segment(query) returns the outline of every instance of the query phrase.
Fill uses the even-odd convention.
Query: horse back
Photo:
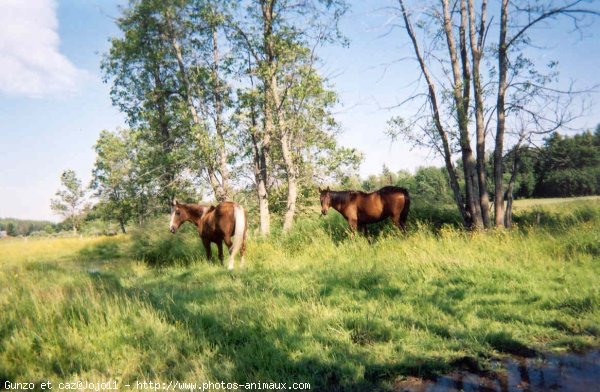
[[[398,217],[402,212],[408,200],[408,191],[404,188],[393,186],[387,186],[377,191],[367,194],[360,195],[356,200],[357,204],[358,220],[362,223],[373,223],[391,217]]]
[[[384,201],[382,199],[377,193],[371,193],[367,194],[361,194],[357,195],[355,202],[359,221],[375,221],[379,220],[384,213],[385,209]]]
[[[225,236],[231,236],[234,234],[235,226],[235,220],[234,213],[235,203],[231,202],[220,202],[217,206],[212,208],[209,212],[205,214],[204,221],[204,232],[208,235],[218,240],[219,239]]]
[[[393,186],[386,186],[377,192],[380,196],[382,200],[386,207],[395,210],[398,208],[402,209],[408,198],[408,191],[404,188]]]

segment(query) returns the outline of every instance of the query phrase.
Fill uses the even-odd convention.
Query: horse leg
[[[399,221],[399,226],[402,231],[402,232],[406,232],[406,222],[401,219],[403,218],[400,218]]]
[[[358,227],[359,231],[366,237],[368,233],[366,224],[359,224]]]
[[[210,240],[206,238],[202,238],[202,241],[206,252],[207,258],[210,262],[212,258],[211,246],[211,242]]]
[[[395,226],[401,230],[402,232],[406,232],[406,226],[404,221],[403,220],[401,215],[400,215],[392,217],[392,220]]]
[[[233,241],[232,241],[230,236],[225,236],[223,240],[228,248],[229,251],[233,250],[231,248],[233,244]]]
[[[217,241],[218,253],[218,257],[221,263],[221,265],[224,265],[224,263],[223,246],[222,241]]]
[[[240,251],[241,258],[240,262],[240,266],[243,267],[245,262],[245,258],[246,244],[245,237],[244,240],[242,243],[242,245]]]
[[[228,248],[229,252],[229,257],[228,268],[229,270],[233,270],[234,266],[234,258],[235,254],[233,254],[233,243],[230,236],[226,236],[225,238],[224,236],[224,241]]]
[[[358,225],[357,220],[356,218],[348,218],[348,222],[353,236],[356,233]]]
[[[245,262],[246,240],[246,234],[245,232],[241,235],[243,235],[241,246],[239,246],[240,260],[240,267],[243,267]],[[227,245],[228,245],[231,258],[229,266],[230,270],[234,268],[234,258],[237,253],[234,254],[234,246],[230,236],[225,239]]]
[[[229,262],[227,266],[227,270],[232,270],[234,265],[236,252],[234,248],[233,247],[233,242],[229,236],[224,238],[225,242],[225,243],[229,249]],[[244,258],[242,255],[242,263],[244,262]]]

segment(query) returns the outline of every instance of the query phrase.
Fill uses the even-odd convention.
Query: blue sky
[[[102,129],[113,129],[124,124],[124,117],[111,105],[108,86],[102,82],[99,66],[101,57],[108,49],[108,38],[119,34],[112,18],[119,14],[117,6],[126,2],[114,0],[1,0],[0,5],[0,125],[0,217],[59,220],[49,209],[50,200],[58,188],[60,172],[68,168],[74,169],[86,185],[90,181],[94,158],[93,145]],[[408,60],[397,61],[412,54],[405,33],[399,28],[386,35],[394,19],[386,6],[397,6],[395,1],[382,0],[362,1],[350,1],[351,9],[342,22],[342,30],[350,39],[350,48],[326,48],[321,51],[323,61],[322,72],[329,76],[340,95],[340,104],[335,113],[344,130],[341,141],[346,146],[356,147],[366,155],[360,175],[379,173],[384,163],[394,171],[402,169],[413,171],[420,165],[441,165],[428,151],[411,151],[404,142],[391,143],[384,133],[387,120],[393,115],[411,113],[385,109],[396,104],[415,90],[413,83],[418,76],[416,62]],[[583,38],[568,32],[570,27],[565,21],[557,25],[536,34],[549,43],[539,56],[538,61],[558,59],[563,80],[576,79],[582,88],[599,83],[600,39],[596,23]],[[576,122],[578,127],[593,127],[600,122],[600,103],[595,103],[589,115]]]

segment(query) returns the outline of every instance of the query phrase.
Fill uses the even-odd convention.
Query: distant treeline
[[[594,132],[587,132],[569,137],[555,133],[547,139],[541,148],[522,148],[517,153],[517,172],[514,196],[519,198],[538,197],[562,197],[600,195],[600,124]],[[514,159],[514,150],[507,157],[507,166],[511,166]]]
[[[504,158],[506,184],[515,171],[513,198],[540,198],[600,195],[600,124],[593,133],[589,131],[572,136],[566,136],[556,133],[545,139],[541,147],[523,146],[508,152]],[[369,176],[365,179],[355,178],[347,178],[342,186],[367,191],[371,191],[388,184],[400,185],[409,189],[414,199],[420,199],[425,203],[452,203],[452,193],[448,183],[447,173],[444,168],[426,167],[418,168],[414,175],[406,171],[393,172],[385,166],[381,174]],[[494,191],[492,184],[488,184],[488,191],[493,197]],[[488,174],[492,169],[492,156],[488,161]]]
[[[0,218],[0,231],[5,231],[8,236],[28,236],[38,232],[49,234],[55,233],[61,230],[61,225],[46,221],[28,220],[24,220],[9,218]]]

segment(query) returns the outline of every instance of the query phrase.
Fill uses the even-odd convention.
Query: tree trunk
[[[252,106],[250,115],[251,119],[251,136],[253,155],[253,170],[254,174],[259,208],[260,230],[260,233],[263,237],[269,235],[270,231],[270,218],[268,194],[268,190],[267,186],[268,182],[268,169],[267,165],[268,159],[268,150],[265,149],[264,144],[261,145],[257,136],[256,131],[258,126],[256,118],[256,112],[254,106]]]
[[[511,228],[512,226],[512,214],[513,198],[513,194],[514,182],[510,181],[508,185],[505,197],[506,201],[506,206],[504,219],[504,223],[506,228]]]
[[[471,146],[468,127],[468,119],[470,83],[470,70],[467,55],[465,30],[467,22],[466,1],[462,0],[460,5],[461,11],[461,22],[459,30],[459,46],[461,60],[461,64],[459,64],[452,28],[452,23],[447,0],[442,0],[444,15],[444,27],[453,74],[454,81],[453,86],[453,94],[457,112],[461,153],[463,164],[463,168],[465,183],[467,209],[470,220],[470,228],[479,229],[483,227],[482,213],[478,198],[479,193],[475,160]]]
[[[512,228],[512,214],[513,198],[514,184],[516,179],[517,173],[519,167],[520,155],[520,147],[525,135],[522,133],[519,140],[514,148],[513,159],[511,170],[511,176],[508,185],[505,198],[507,202],[504,218],[504,224],[506,228]]]
[[[296,208],[297,194],[298,194],[297,185],[297,172],[291,148],[291,143],[289,133],[285,129],[282,133],[281,145],[282,143],[282,153],[286,169],[288,186],[287,207],[284,219],[283,229],[284,233],[292,229]]]
[[[267,187],[267,177],[266,158],[255,138],[253,141],[255,152],[254,156],[255,158],[254,170],[259,208],[260,228],[260,233],[262,236],[266,236],[270,234],[270,220],[269,203]]]
[[[258,162],[259,179],[257,193],[258,191],[261,226],[261,235],[267,235],[270,233],[270,220],[268,198],[268,179],[267,164],[269,156],[271,135],[273,131],[273,114],[271,102],[271,99],[265,96],[264,111],[264,120],[262,136],[260,146],[256,141]],[[269,93],[265,93],[266,96],[270,95],[270,90]],[[267,85],[264,90],[268,90]]]
[[[266,185],[265,181],[260,178],[257,185],[257,193],[259,201],[260,234],[263,236],[268,236],[270,233],[270,218],[269,205],[268,194]]]
[[[494,199],[495,221],[496,227],[504,227],[504,216],[503,209],[504,205],[503,198],[504,194],[503,189],[503,168],[502,164],[503,146],[505,127],[505,97],[507,86],[506,80],[508,63],[507,58],[507,46],[506,42],[508,9],[508,0],[502,0],[500,29],[499,48],[498,58],[499,66],[499,81],[496,110],[497,112],[497,127],[495,140],[494,159]]]
[[[216,174],[216,170],[207,170],[209,178],[209,181],[213,190],[215,198],[218,202],[222,202],[228,200],[228,192],[219,180]]]
[[[230,198],[229,174],[227,160],[227,153],[226,151],[222,117],[223,113],[223,105],[221,91],[221,85],[219,79],[219,65],[220,59],[216,27],[213,24],[212,29],[213,53],[213,83],[214,95],[215,117],[215,128],[218,140],[219,171],[221,178],[221,187],[219,190],[221,193],[219,201],[223,201]]]
[[[127,234],[126,233],[125,223],[123,218],[119,218],[119,223],[121,230],[123,234]]]
[[[428,88],[428,94],[435,126],[442,143],[442,153],[447,171],[449,175],[450,186],[452,190],[457,207],[462,217],[463,223],[466,227],[470,226],[470,219],[467,213],[460,190],[456,173],[452,161],[452,157],[447,133],[443,127],[440,117],[438,100],[434,82],[420,50],[414,31],[411,24],[403,1],[399,0],[406,29],[411,41],[422,72],[427,82]]]
[[[260,146],[255,139],[254,143],[257,148],[257,154],[254,155],[258,158],[256,164],[258,173],[257,190],[259,201],[259,207],[261,234],[267,236],[270,232],[270,217],[269,213],[267,163],[269,158],[271,137],[273,133],[275,116],[274,89],[276,85],[274,44],[272,32],[275,0],[261,0],[261,6],[263,17],[263,46],[265,53],[265,61],[266,68],[261,74],[262,81],[264,86],[263,93],[263,107],[264,119],[262,136]]]
[[[483,0],[481,7],[481,14],[480,25],[477,40],[475,30],[475,16],[473,0],[468,0],[469,23],[470,41],[473,69],[473,87],[475,99],[476,129],[477,176],[479,191],[479,201],[484,227],[488,228],[491,224],[489,213],[489,196],[487,190],[487,180],[485,156],[485,129],[484,112],[483,89],[481,84],[480,63],[483,52],[484,39],[486,27],[486,17],[487,1]]]
[[[516,163],[513,163],[513,173],[507,187],[506,195],[505,196],[506,202],[506,206],[504,220],[504,224],[506,228],[512,228],[512,215],[513,197],[514,183],[516,172],[517,166],[516,168]],[[515,154],[516,156],[516,151]]]
[[[292,134],[293,130],[288,128],[282,109],[282,105],[277,78],[273,72],[270,85],[272,110],[276,113],[278,132],[287,180],[288,190],[286,208],[286,212],[284,216],[283,231],[288,232],[293,227],[293,223],[296,210],[296,204],[298,191],[297,182],[297,168],[294,160],[292,148]]]

